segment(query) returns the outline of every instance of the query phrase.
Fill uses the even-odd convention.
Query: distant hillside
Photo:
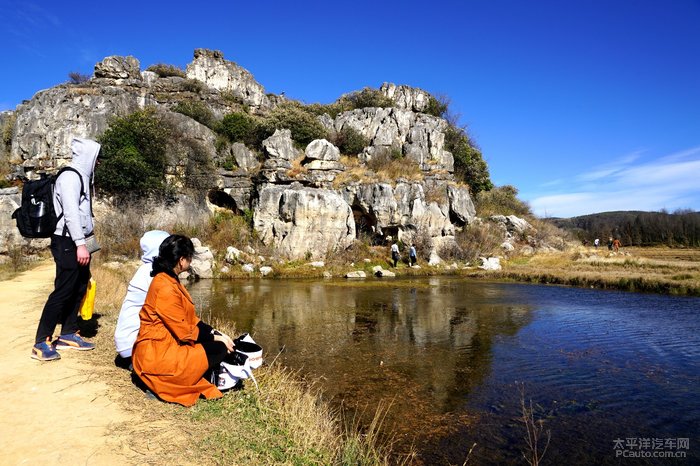
[[[569,218],[551,218],[547,220],[561,228],[572,232],[581,240],[591,242],[596,238],[600,238],[603,245],[610,236],[619,238],[623,245],[644,246],[666,245],[672,247],[700,247],[700,212],[680,212],[674,213],[634,211],[614,211],[587,215]]]

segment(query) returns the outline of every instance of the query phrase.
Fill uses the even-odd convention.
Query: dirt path
[[[11,280],[0,282],[0,318],[3,323],[3,337],[0,341],[0,371],[4,389],[0,404],[0,461],[3,465],[52,463],[97,465],[102,464],[133,464],[125,440],[113,434],[118,425],[132,419],[110,396],[110,389],[94,369],[95,352],[62,351],[62,360],[43,363],[29,358],[36,329],[43,305],[53,285],[54,267],[53,262],[42,265]]]

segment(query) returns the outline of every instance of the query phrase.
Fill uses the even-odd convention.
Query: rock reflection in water
[[[285,348],[282,358],[285,364],[321,381],[324,393],[367,425],[382,401],[391,405],[384,424],[386,433],[395,437],[398,449],[407,450],[412,444],[419,450],[454,432],[472,419],[461,409],[469,392],[481,383],[491,369],[491,350],[493,341],[503,335],[512,335],[529,322],[529,308],[525,305],[513,306],[511,300],[503,299],[504,289],[491,284],[431,278],[433,279],[353,282],[343,281],[280,281],[256,280],[243,282],[219,281],[200,282],[190,289],[199,307],[217,317],[233,320],[240,331],[251,331],[271,356],[280,348]],[[462,445],[459,450],[468,451],[469,445]]]

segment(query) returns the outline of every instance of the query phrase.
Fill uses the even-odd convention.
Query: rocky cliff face
[[[198,48],[186,70],[186,77],[159,77],[156,73],[140,70],[139,61],[133,57],[108,57],[96,65],[93,78],[83,84],[63,84],[40,92],[15,110],[9,154],[5,154],[15,169],[14,176],[34,176],[36,171],[53,169],[70,161],[69,143],[73,137],[97,138],[106,130],[112,117],[125,116],[137,110],[152,106],[173,124],[179,134],[195,140],[211,160],[235,160],[235,170],[216,168],[215,181],[206,194],[214,204],[237,211],[254,209],[254,226],[262,239],[289,257],[321,256],[331,249],[348,247],[360,232],[380,237],[390,234],[408,240],[416,234],[428,235],[438,243],[450,238],[455,230],[471,222],[475,212],[468,188],[455,182],[452,175],[454,164],[452,155],[445,147],[446,120],[422,113],[427,107],[431,95],[419,89],[386,83],[379,89],[383,95],[394,100],[395,106],[387,108],[364,108],[343,112],[332,118],[327,113],[317,118],[331,137],[350,127],[369,141],[359,156],[359,165],[366,164],[383,151],[394,150],[419,169],[418,179],[399,178],[388,182],[344,177],[347,167],[338,148],[326,139],[316,139],[302,149],[293,142],[289,129],[279,129],[258,148],[248,147],[241,143],[224,144],[214,131],[189,117],[171,110],[179,101],[203,103],[217,119],[243,106],[250,114],[262,115],[286,101],[285,97],[269,95],[247,70],[225,59],[220,52]],[[180,156],[172,156],[172,163],[181,167],[188,163]],[[17,193],[12,200],[0,204],[14,207],[17,201]],[[9,121],[10,114],[4,114],[1,121]]]

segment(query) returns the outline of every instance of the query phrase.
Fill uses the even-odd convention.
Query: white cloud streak
[[[576,176],[564,183],[567,192],[551,190],[556,186],[550,182],[540,186],[545,190],[530,196],[530,204],[536,214],[542,216],[567,217],[598,212],[621,210],[637,210],[652,211],[664,208],[671,210],[682,208],[700,209],[700,145],[647,162],[640,161],[643,152],[633,153],[599,169]]]

